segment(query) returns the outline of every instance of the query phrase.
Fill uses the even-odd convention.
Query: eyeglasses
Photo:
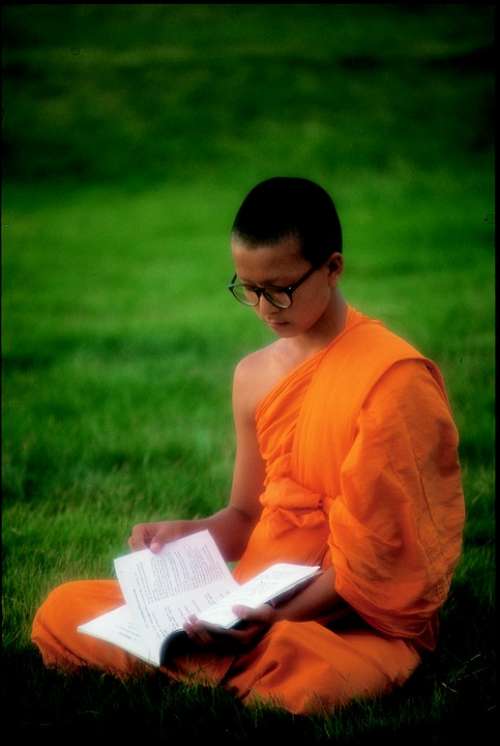
[[[294,292],[301,284],[307,280],[312,273],[321,268],[317,266],[313,266],[298,280],[294,283],[286,287],[274,286],[261,287],[242,283],[235,282],[237,278],[236,273],[232,278],[231,283],[227,286],[229,290],[238,301],[243,304],[249,306],[257,306],[262,295],[274,306],[281,309],[289,308],[292,304],[292,296]]]

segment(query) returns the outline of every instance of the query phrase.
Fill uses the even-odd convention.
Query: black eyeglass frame
[[[291,307],[293,300],[293,292],[316,271],[321,268],[324,264],[317,266],[313,266],[301,277],[294,283],[285,287],[271,285],[266,287],[262,287],[250,285],[243,283],[236,283],[237,274],[235,273],[230,283],[227,287],[237,301],[244,305],[255,307],[259,304],[261,295],[263,295],[274,307],[282,309]],[[248,303],[238,298],[234,292],[235,287],[248,288],[250,292],[256,293],[257,297],[256,303]],[[290,301],[289,305],[285,307],[277,305],[268,294],[270,290],[286,294]]]

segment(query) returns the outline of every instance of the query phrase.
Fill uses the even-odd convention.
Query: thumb
[[[233,613],[242,620],[261,622],[268,622],[271,615],[271,606],[267,604],[264,604],[255,609],[244,605],[235,605],[232,609]]]
[[[161,550],[166,542],[161,530],[157,530],[150,540],[149,545],[150,550],[157,553]]]
[[[252,608],[241,605],[237,605],[232,607],[233,613],[241,619],[247,619],[251,617],[254,611]]]

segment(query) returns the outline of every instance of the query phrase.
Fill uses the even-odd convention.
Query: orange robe
[[[334,567],[336,591],[356,612],[348,621],[278,621],[250,651],[237,656],[178,656],[176,668],[161,668],[172,677],[221,685],[248,704],[258,698],[277,703],[293,713],[311,713],[363,697],[378,696],[405,682],[420,662],[420,652],[436,647],[439,609],[446,599],[454,569],[460,556],[464,518],[464,503],[457,452],[458,438],[440,372],[434,364],[379,323],[350,307],[345,329],[322,350],[299,365],[273,388],[256,410],[257,436],[266,467],[262,514],[233,573],[239,582],[248,579],[265,567],[280,560]],[[73,667],[90,664],[125,676],[151,668],[119,648],[75,631],[79,624],[124,603],[116,580],[94,580],[66,583],[52,591],[33,619],[33,636],[46,664]]]

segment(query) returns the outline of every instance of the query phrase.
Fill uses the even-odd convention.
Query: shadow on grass
[[[441,623],[441,642],[436,653],[429,655],[405,685],[380,699],[355,702],[332,713],[307,717],[292,715],[282,710],[262,706],[247,708],[223,689],[177,684],[160,673],[124,682],[91,669],[68,675],[44,667],[37,650],[3,651],[3,723],[8,733],[13,727],[18,735],[43,734],[52,739],[76,734],[87,738],[111,732],[114,738],[154,736],[160,743],[190,742],[190,738],[232,743],[254,743],[255,737],[278,738],[284,742],[363,744],[400,744],[403,737],[405,744],[442,744],[484,731],[488,733],[496,714],[493,618],[490,610],[481,608],[471,590],[464,586],[456,589]]]
[[[155,736],[168,744],[201,739],[242,743],[247,741],[256,730],[293,736],[292,729],[296,732],[297,718],[279,710],[253,713],[224,690],[197,685],[189,686],[170,681],[160,673],[143,678],[124,681],[89,668],[71,675],[44,667],[36,649],[3,653],[4,686],[2,696],[4,707],[3,722],[7,732],[14,728],[17,734],[45,734],[53,741],[54,737],[78,734],[87,738],[109,732],[115,737],[125,737],[127,743],[131,737]],[[302,717],[304,734],[311,730],[308,720]]]

